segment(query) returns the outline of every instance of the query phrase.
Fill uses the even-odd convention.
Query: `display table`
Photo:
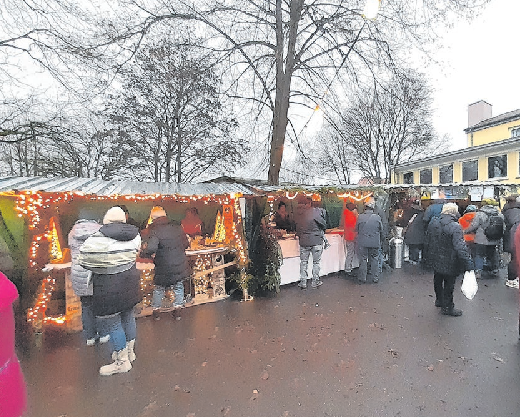
[[[297,282],[299,281],[300,261],[299,254],[300,250],[298,238],[291,237],[289,238],[279,239],[278,242],[282,250],[283,259],[283,263],[280,268],[281,281],[281,285]],[[324,276],[339,271],[344,270],[345,260],[345,256],[343,242],[343,236],[336,233],[326,233],[326,237],[331,246],[327,249],[323,251],[320,266],[320,276]],[[308,266],[308,277],[312,279],[312,256],[310,254]],[[353,267],[358,267],[359,263],[355,255]]]
[[[201,304],[220,300],[229,296],[225,293],[225,268],[236,264],[236,261],[224,263],[224,255],[231,252],[230,248],[222,246],[217,247],[202,247],[199,249],[190,249],[185,251],[189,262],[193,270],[193,275],[188,279],[184,281],[184,289],[186,302],[186,306]],[[143,300],[137,307],[137,316],[146,316],[151,314],[152,310],[150,306],[153,289],[154,263],[150,260],[138,259],[136,266],[141,272],[141,287],[144,295]],[[168,300],[164,300],[166,304],[171,304],[175,295],[168,288],[165,295]]]

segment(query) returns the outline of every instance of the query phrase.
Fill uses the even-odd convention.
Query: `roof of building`
[[[200,195],[224,195],[232,193],[241,193],[245,195],[257,195],[256,191],[251,188],[239,183],[208,183],[202,184],[128,181],[104,180],[94,178],[32,177],[12,177],[0,177],[0,192],[19,191],[62,192],[75,192],[102,196],[125,195],[151,195],[155,194],[187,196]]]
[[[480,130],[486,128],[502,124],[515,120],[520,119],[520,109],[512,111],[497,116],[486,119],[476,124],[465,129],[464,130],[465,133],[469,133]]]
[[[457,161],[472,159],[481,156],[490,156],[499,155],[502,153],[517,149],[520,149],[520,137],[517,137],[490,143],[482,145],[465,148],[458,150],[437,155],[434,155],[424,158],[399,164],[391,168],[397,172],[401,172],[412,169],[418,169],[447,164]]]

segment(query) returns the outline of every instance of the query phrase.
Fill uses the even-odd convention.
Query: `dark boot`
[[[442,309],[441,311],[443,315],[447,315],[456,317],[462,315],[462,310],[456,309],[455,309],[453,305],[450,307],[442,307]]]
[[[442,300],[438,299],[436,299],[435,302],[435,306],[438,307],[442,307],[443,305],[443,304]]]

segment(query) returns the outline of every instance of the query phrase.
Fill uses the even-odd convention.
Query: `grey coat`
[[[358,247],[379,248],[381,247],[381,243],[384,239],[383,226],[380,216],[374,213],[374,210],[367,208],[364,213],[359,215],[356,226],[357,238],[357,243]]]
[[[68,235],[68,243],[71,255],[71,272],[70,276],[72,283],[73,290],[77,296],[89,296],[93,295],[93,287],[91,277],[91,271],[84,268],[78,263],[78,259],[80,252],[80,248],[88,237],[89,237],[100,229],[101,225],[93,220],[87,220],[79,219],[74,225]]]
[[[503,214],[499,213],[497,208],[493,206],[489,205],[485,205],[477,212],[471,224],[465,231],[466,234],[471,233],[475,233],[474,243],[484,245],[496,245],[500,244],[500,239],[496,240],[489,240],[484,233],[484,229],[488,226],[489,222],[489,215],[498,215],[503,218]]]
[[[308,247],[322,245],[323,243],[324,232],[326,228],[326,221],[322,211],[318,208],[299,206],[295,220],[296,224],[296,234],[299,238],[299,245],[302,247]]]

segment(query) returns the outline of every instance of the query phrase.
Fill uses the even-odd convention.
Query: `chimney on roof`
[[[482,100],[479,101],[472,104],[468,105],[468,127],[471,127],[483,121],[492,117],[492,105]]]

